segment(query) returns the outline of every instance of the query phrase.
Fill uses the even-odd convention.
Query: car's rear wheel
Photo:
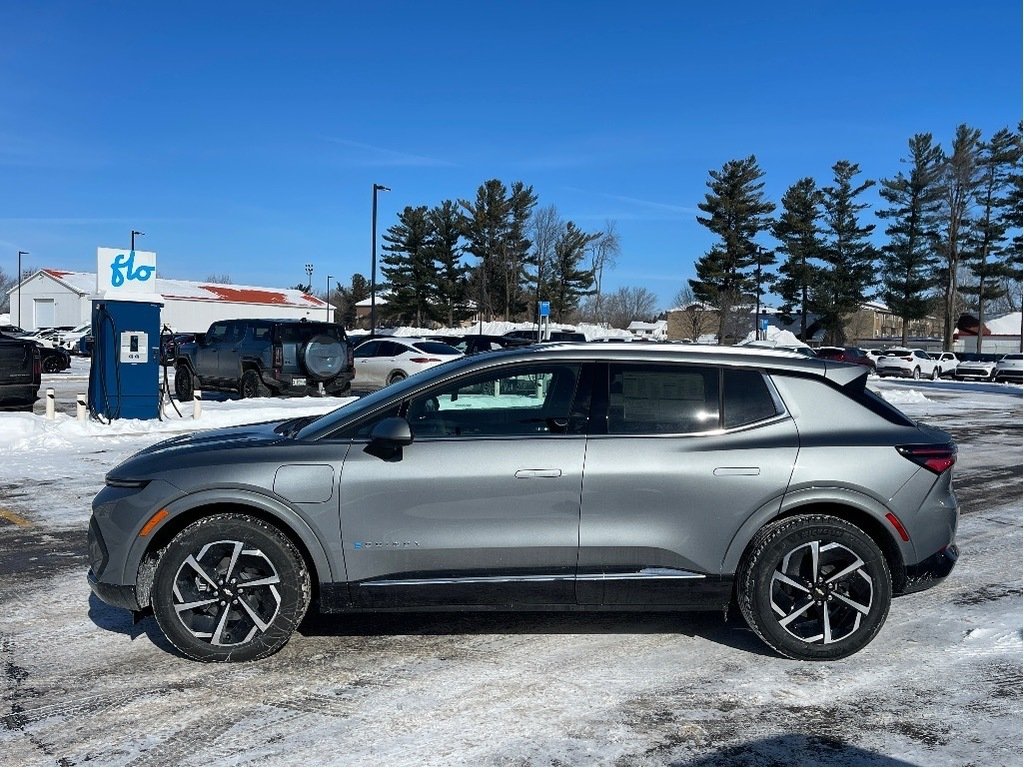
[[[408,377],[406,375],[403,371],[394,371],[389,377],[387,381],[388,385],[393,384],[403,380]]]
[[[270,397],[272,394],[271,390],[263,383],[260,377],[259,372],[253,369],[249,369],[243,372],[239,387],[239,393],[241,398],[245,399],[259,397]]]
[[[303,559],[286,536],[266,522],[242,514],[224,513],[201,519],[178,532],[161,555],[154,578],[151,603],[158,625],[171,643],[187,657],[202,661],[248,661],[271,655],[284,646],[305,613],[311,594],[310,576]]]
[[[191,370],[185,364],[178,364],[175,369],[174,384],[175,394],[180,402],[188,402],[192,400],[194,395],[194,376]]]
[[[932,381],[937,380],[940,378],[940,371],[938,367],[937,367],[932,370],[931,377]]]
[[[53,357],[49,357],[43,360],[41,368],[42,367],[43,372],[50,373],[55,373],[61,370],[58,359],[54,356]]]
[[[921,371],[919,367],[915,367],[912,374],[912,378],[918,381],[921,377]]]
[[[737,595],[741,611],[750,627],[770,646],[787,657],[803,660],[832,660],[849,656],[867,645],[881,629],[888,613],[892,590],[889,568],[877,544],[859,528],[839,518],[823,515],[800,515],[770,524],[756,536],[737,575]]]

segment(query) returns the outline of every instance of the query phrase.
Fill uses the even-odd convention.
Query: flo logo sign
[[[156,259],[156,252],[106,248],[97,249],[97,292],[106,294],[129,293],[155,293]]]

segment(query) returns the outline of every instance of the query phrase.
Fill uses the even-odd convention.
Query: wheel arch
[[[331,564],[323,546],[310,526],[303,518],[293,511],[257,494],[242,492],[232,488],[230,499],[208,491],[184,497],[167,506],[168,517],[158,525],[150,537],[137,537],[137,546],[140,550],[135,556],[128,558],[128,567],[138,561],[137,572],[134,579],[139,605],[146,609],[151,603],[150,594],[160,553],[177,534],[196,521],[216,514],[227,513],[244,514],[269,524],[286,536],[303,558],[312,577],[313,600],[319,599],[319,583],[334,581]]]
[[[913,556],[912,545],[908,542],[901,545],[891,524],[885,519],[886,509],[880,504],[855,492],[846,491],[840,499],[806,498],[786,498],[775,514],[756,514],[751,516],[733,539],[723,562],[723,573],[735,573],[748,554],[757,533],[768,524],[784,519],[809,514],[828,515],[841,519],[859,528],[877,544],[886,560],[891,575],[894,595],[904,591],[907,582],[906,569],[907,555]]]

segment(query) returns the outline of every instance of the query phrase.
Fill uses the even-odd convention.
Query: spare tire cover
[[[339,374],[344,366],[346,356],[344,346],[341,342],[327,335],[318,335],[311,339],[304,348],[302,354],[306,370],[313,379],[329,379]]]

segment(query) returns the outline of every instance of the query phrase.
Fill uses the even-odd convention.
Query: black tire
[[[186,527],[172,539],[159,558],[152,590],[152,610],[163,633],[180,652],[191,659],[210,662],[249,661],[272,655],[285,645],[308,609],[311,591],[310,574],[301,555],[286,536],[270,524],[243,514],[227,513],[206,517]],[[247,581],[256,585],[246,589]]]
[[[175,395],[180,402],[188,402],[193,400],[194,392],[194,376],[190,368],[185,363],[180,363],[175,367],[174,384]]]
[[[306,344],[301,353],[305,369],[312,380],[325,381],[335,377],[342,371],[346,362],[346,352],[343,344],[336,339],[324,334],[314,337]]]
[[[247,369],[242,375],[239,386],[239,394],[242,399],[261,397],[268,397],[272,396],[272,392],[263,382],[257,370],[253,369]]]
[[[808,661],[840,659],[859,651],[873,639],[884,623],[891,603],[892,585],[888,566],[877,544],[859,528],[841,519],[825,515],[802,515],[781,520],[767,526],[756,535],[737,574],[737,597],[742,614],[750,627],[764,642],[786,657]],[[818,567],[811,577],[815,560]]]
[[[919,367],[915,367],[912,374],[912,378],[915,380],[919,380],[921,377],[921,371]]]
[[[933,369],[931,375],[931,380],[935,381],[939,379],[940,377],[940,371],[938,367],[934,368]]]
[[[339,397],[349,396],[351,392],[351,381],[347,381],[340,387],[328,391],[330,396]]]
[[[58,358],[55,356],[51,356],[43,359],[41,368],[44,373],[55,373],[60,371],[61,369]]]
[[[407,375],[402,371],[394,371],[389,377],[386,384],[393,384],[401,381],[407,378]]]

